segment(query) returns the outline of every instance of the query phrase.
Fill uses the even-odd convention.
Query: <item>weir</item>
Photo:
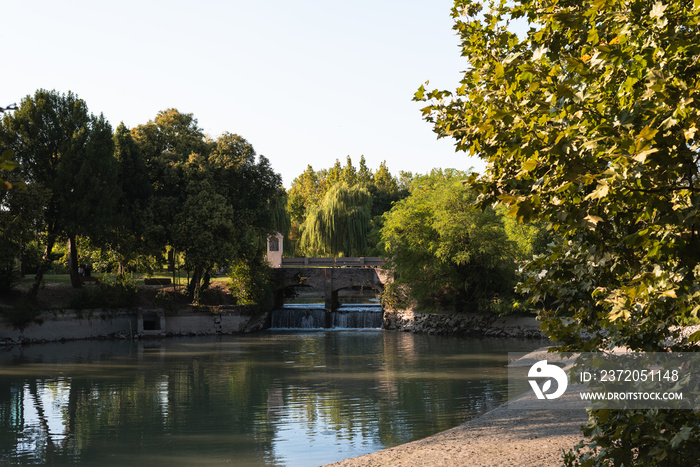
[[[271,312],[271,329],[382,329],[383,315],[380,304],[352,304],[339,306],[336,311],[328,313],[323,304],[288,304]]]
[[[391,276],[381,267],[385,264],[380,258],[369,257],[325,258],[282,258],[279,252],[276,258],[270,257],[270,244],[268,243],[268,260],[277,268],[276,299],[279,308],[271,313],[272,328],[282,329],[339,328],[353,329],[366,328],[381,328],[383,319],[381,304],[341,305],[337,293],[345,289],[381,291]],[[323,304],[307,305],[295,304],[282,306],[286,289],[300,287],[312,287],[323,293]]]

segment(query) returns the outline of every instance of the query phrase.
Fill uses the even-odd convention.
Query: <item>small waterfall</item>
[[[326,319],[326,312],[323,304],[288,304],[283,307],[272,311],[271,318],[271,329],[325,329]],[[341,305],[337,311],[331,313],[331,329],[380,329],[382,325],[382,314],[381,305],[367,304],[354,304],[350,305]]]
[[[355,329],[358,328],[381,328],[383,323],[383,314],[381,309],[381,305],[359,304],[354,304],[350,305],[342,305],[337,311],[332,313],[331,320],[333,328]]]
[[[325,310],[323,304],[286,304],[282,308],[273,310],[271,314],[271,328],[276,329],[316,329],[325,327]]]

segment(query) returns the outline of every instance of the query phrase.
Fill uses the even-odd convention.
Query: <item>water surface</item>
[[[541,343],[527,340],[461,339],[372,330],[368,331],[300,332],[272,332],[241,336],[172,339],[136,342],[92,341],[46,344],[0,350],[0,464],[163,465],[317,466],[418,439],[459,424],[499,405],[507,396],[506,352],[529,351]]]

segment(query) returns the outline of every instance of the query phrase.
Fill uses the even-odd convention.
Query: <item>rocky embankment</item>
[[[387,310],[384,314],[384,329],[440,335],[477,336],[511,338],[546,338],[539,328],[540,324],[534,317],[524,316],[509,316],[499,317],[494,315],[470,313],[449,314],[445,313],[422,313],[404,310]]]

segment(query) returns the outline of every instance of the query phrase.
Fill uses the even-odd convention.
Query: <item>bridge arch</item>
[[[287,267],[278,269],[279,277],[276,288],[279,303],[285,288],[293,286],[309,286],[323,291],[326,312],[336,311],[339,305],[338,291],[355,287],[382,290],[389,277],[387,273],[382,269],[372,267],[354,268],[322,268]]]

